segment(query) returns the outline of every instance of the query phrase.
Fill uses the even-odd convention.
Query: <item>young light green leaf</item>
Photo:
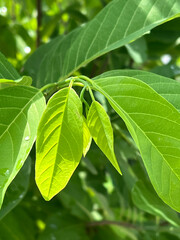
[[[14,87],[6,88],[0,90],[0,207],[2,203],[7,188],[19,171],[23,165],[28,155],[35,140],[37,132],[38,124],[44,109],[45,109],[45,100],[41,92],[34,88],[25,86],[16,86]]]
[[[88,113],[87,120],[88,127],[93,138],[96,143],[109,160],[119,173],[121,174],[121,171],[116,158],[114,151],[114,145],[113,130],[110,121],[109,117],[102,106],[96,101],[93,101],[92,105],[91,105]]]
[[[87,125],[87,119],[86,121],[85,117],[83,117],[83,156],[85,157],[90,148],[92,140],[92,139],[89,129]]]
[[[109,3],[93,20],[70,33],[63,38],[58,38],[54,40],[53,45],[49,45],[50,49],[47,54],[44,54],[41,64],[36,74],[35,79],[37,79],[36,86],[40,87],[50,82],[54,82],[66,78],[78,69],[96,58],[106,53],[129,43],[147,33],[152,29],[157,26],[175,17],[177,17],[180,12],[180,0],[174,0],[171,1],[167,0],[161,1],[153,0],[114,0]],[[33,55],[31,56],[24,67],[26,71],[30,70],[31,66],[35,60]]]
[[[36,182],[45,200],[49,200],[64,188],[67,184],[74,171],[78,165],[80,161],[83,151],[83,125],[82,108],[82,104],[78,96],[74,90],[70,88],[65,88],[53,95],[49,101],[46,109],[41,120],[38,130],[37,140],[36,175]]]
[[[14,67],[10,64],[2,53],[0,53],[0,78],[3,79],[12,79],[14,80],[20,78],[20,76]]]
[[[176,212],[174,211],[163,202],[162,201],[157,195],[153,188],[148,181],[142,182],[143,181],[138,181],[134,186],[131,193],[134,204],[140,209],[153,215],[162,217],[165,221],[167,221],[173,225],[177,227],[180,225],[180,221]]]
[[[146,84],[139,80],[129,77],[109,77],[107,78],[95,80],[93,84],[95,90],[99,91],[106,96],[112,106],[125,122],[140,151],[144,163],[152,183],[156,191],[162,200],[177,211],[180,211],[180,202],[179,198],[180,192],[180,145],[180,113],[169,103]]]
[[[169,78],[162,76],[149,72],[137,70],[112,70],[114,71],[109,71],[102,74],[93,79],[96,79],[109,77],[116,76],[127,76],[135,78],[140,80],[146,83],[169,102],[180,112],[180,84],[179,82]]]

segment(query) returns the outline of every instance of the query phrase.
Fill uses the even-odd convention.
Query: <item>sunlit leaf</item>
[[[87,125],[87,121],[83,116],[83,156],[85,157],[87,153],[88,152],[91,145],[92,138],[88,127]]]
[[[102,106],[96,101],[93,101],[92,105],[91,105],[88,113],[87,122],[90,132],[94,140],[99,147],[109,160],[119,173],[121,174],[121,171],[116,158],[114,151],[114,146],[113,131],[109,117]]]
[[[52,96],[52,97],[49,101],[46,109],[41,120],[38,130],[37,142],[36,171],[36,181],[41,193],[46,200],[49,200],[66,186],[71,176],[78,165],[82,155],[83,149],[83,127],[82,108],[82,104],[78,96],[74,90],[70,88],[64,88]]]
[[[53,42],[57,44],[50,46],[49,51],[44,57],[36,75],[36,86],[40,87],[49,82],[54,82],[67,77],[79,68],[85,65],[94,59],[110,51],[129,43],[147,33],[155,27],[175,17],[177,17],[180,11],[180,4],[179,0],[175,0],[171,1],[167,0],[162,1],[150,0],[114,0],[109,3],[93,20],[70,33],[63,38],[58,38]],[[28,71],[31,68],[35,61],[33,55],[29,59],[24,69]]]
[[[180,211],[180,202],[179,198],[180,192],[180,150],[179,146],[180,132],[180,114],[173,106],[146,84],[139,80],[129,77],[110,77],[93,81],[93,85],[94,89],[99,91],[105,95],[114,109],[122,118],[125,122],[140,151],[143,161],[155,190],[162,199],[166,203],[177,211]]]
[[[21,86],[17,86],[13,87],[5,88],[0,90],[0,157],[0,207],[1,205],[7,188],[16,175],[23,165],[31,149],[36,137],[38,124],[40,120],[42,114],[45,107],[45,100],[41,92],[36,89],[31,87]]]

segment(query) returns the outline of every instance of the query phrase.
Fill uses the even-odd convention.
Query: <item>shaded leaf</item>
[[[0,220],[10,212],[14,207],[18,205],[25,195],[27,191],[29,185],[29,181],[31,169],[31,163],[30,158],[29,158],[24,165],[20,171],[12,182],[8,188],[7,192],[6,192],[4,201],[2,207],[0,211]]]
[[[10,64],[2,53],[0,53],[0,78],[5,79],[12,79],[14,80],[20,78],[20,76],[12,65]]]
[[[138,181],[134,186],[132,192],[132,198],[135,205],[142,210],[149,213],[154,215],[159,216],[173,225],[177,227],[178,226],[180,225],[180,221],[175,211],[174,211],[165,204],[162,201],[156,194],[149,182],[145,181],[146,182]]]

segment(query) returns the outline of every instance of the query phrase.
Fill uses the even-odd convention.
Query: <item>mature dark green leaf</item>
[[[148,58],[147,53],[147,46],[146,42],[144,38],[141,38],[131,43],[126,45],[127,50],[129,54],[135,62],[140,64],[144,63],[147,59]]]
[[[25,86],[14,86],[16,87],[11,87],[0,90],[0,157],[1,155],[0,164],[0,207],[2,203],[7,188],[16,175],[23,165],[29,153],[34,142],[36,137],[38,124],[44,109],[45,109],[45,100],[41,92],[34,88]]]
[[[101,11],[92,21],[85,25],[80,27],[63,38],[57,39],[56,43],[56,47],[52,46],[51,50],[44,57],[36,76],[36,86],[40,87],[50,82],[54,82],[66,78],[79,68],[96,58],[112,50],[127,44],[145,34],[155,27],[175,17],[177,17],[180,11],[180,4],[179,0],[172,0],[171,2],[168,0],[161,1],[153,0],[114,0]],[[34,57],[28,59],[25,69],[28,70],[28,66],[32,65]]]
[[[80,160],[82,156],[83,148],[83,125],[82,108],[82,104],[77,94],[72,88],[68,87],[61,90],[52,96],[52,97],[49,101],[46,109],[41,120],[38,130],[37,141],[36,176],[36,181],[41,193],[46,200],[49,200],[66,186],[71,176],[78,165]]]
[[[0,222],[0,240],[34,240],[35,238],[35,224],[28,214],[19,207],[17,207],[2,220]],[[24,224],[24,223],[26,223],[26,228]]]
[[[140,80],[146,83],[147,84],[174,106],[179,112],[180,110],[180,83],[176,81],[169,78],[164,77],[156,74],[144,71],[134,70],[115,70],[113,71],[105,72],[94,79],[96,79],[109,77],[116,76],[127,76],[135,78]]]
[[[109,77],[96,80],[92,83],[95,90],[99,91],[105,95],[114,109],[122,118],[125,122],[139,149],[149,176],[154,187],[158,194],[166,203],[177,211],[180,211],[180,202],[179,198],[180,190],[180,175],[179,171],[180,167],[180,150],[179,146],[180,132],[180,113],[169,103],[146,84],[139,80],[129,77]]]
[[[103,107],[97,101],[93,101],[92,105],[91,105],[88,113],[87,120],[88,127],[93,138],[96,143],[109,160],[119,173],[121,174],[121,171],[117,160],[114,151],[114,142],[113,131],[109,117]]]
[[[0,78],[5,79],[14,79],[12,80],[19,79],[20,77],[20,76],[12,65],[10,64],[2,53],[0,53]]]

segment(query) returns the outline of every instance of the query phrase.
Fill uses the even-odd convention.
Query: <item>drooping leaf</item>
[[[86,121],[85,117],[83,117],[83,156],[85,157],[87,153],[88,152],[91,145],[92,138],[88,127],[87,124],[87,119]]]
[[[14,79],[12,80],[19,79],[20,77],[20,76],[12,65],[10,64],[2,53],[0,53],[0,78],[5,79]]]
[[[132,192],[132,198],[135,205],[142,210],[151,214],[162,217],[164,219],[176,227],[180,225],[180,221],[176,212],[174,211],[165,204],[162,201],[157,195],[152,187],[148,181],[142,182],[143,181],[138,181],[134,186]]]
[[[92,83],[95,90],[99,91],[106,96],[112,106],[125,122],[140,151],[145,166],[152,183],[156,191],[162,200],[177,211],[180,211],[180,202],[179,198],[180,190],[180,149],[179,145],[180,133],[180,113],[169,103],[146,84],[139,80],[129,77],[109,77],[96,80]]]
[[[92,105],[91,105],[88,113],[87,120],[88,127],[93,138],[96,143],[109,160],[119,173],[121,174],[121,171],[116,158],[114,151],[114,144],[113,131],[109,117],[102,106],[96,101],[93,101]]]
[[[30,151],[36,137],[38,124],[40,120],[42,114],[45,107],[45,100],[41,92],[34,88],[25,86],[14,86],[16,87],[11,87],[0,90],[0,157],[0,207],[2,204],[3,198],[8,186],[22,167]]]
[[[38,130],[37,143],[36,172],[36,181],[41,193],[46,200],[49,200],[66,186],[71,176],[78,165],[82,155],[83,149],[83,127],[82,108],[82,104],[79,98],[73,89],[69,88],[64,88],[52,96],[52,97],[49,101],[46,109],[41,120]]]
[[[31,161],[30,157],[29,157],[20,171],[10,185],[7,190],[2,207],[0,211],[0,220],[6,216],[10,211],[18,205],[25,195],[27,191],[29,185],[29,181],[31,169]]]
[[[103,73],[103,74],[96,77],[95,79],[110,77],[115,76],[127,76],[135,78],[140,80],[146,83],[147,84],[174,106],[179,112],[180,110],[180,84],[179,82],[172,79],[168,78],[149,72],[137,70],[112,70],[114,71],[110,71]]]
[[[40,87],[49,82],[54,82],[66,78],[79,68],[96,58],[110,51],[129,43],[145,34],[155,27],[175,17],[177,17],[180,12],[180,4],[179,0],[175,0],[171,1],[167,0],[162,1],[152,0],[115,0],[110,2],[93,20],[77,29],[72,32],[63,38],[57,38],[56,43],[57,43],[55,48],[50,46],[51,51],[45,54],[36,76],[36,86]],[[28,66],[31,66],[32,60],[34,63],[34,58],[32,54],[25,66],[25,70],[29,70]]]

